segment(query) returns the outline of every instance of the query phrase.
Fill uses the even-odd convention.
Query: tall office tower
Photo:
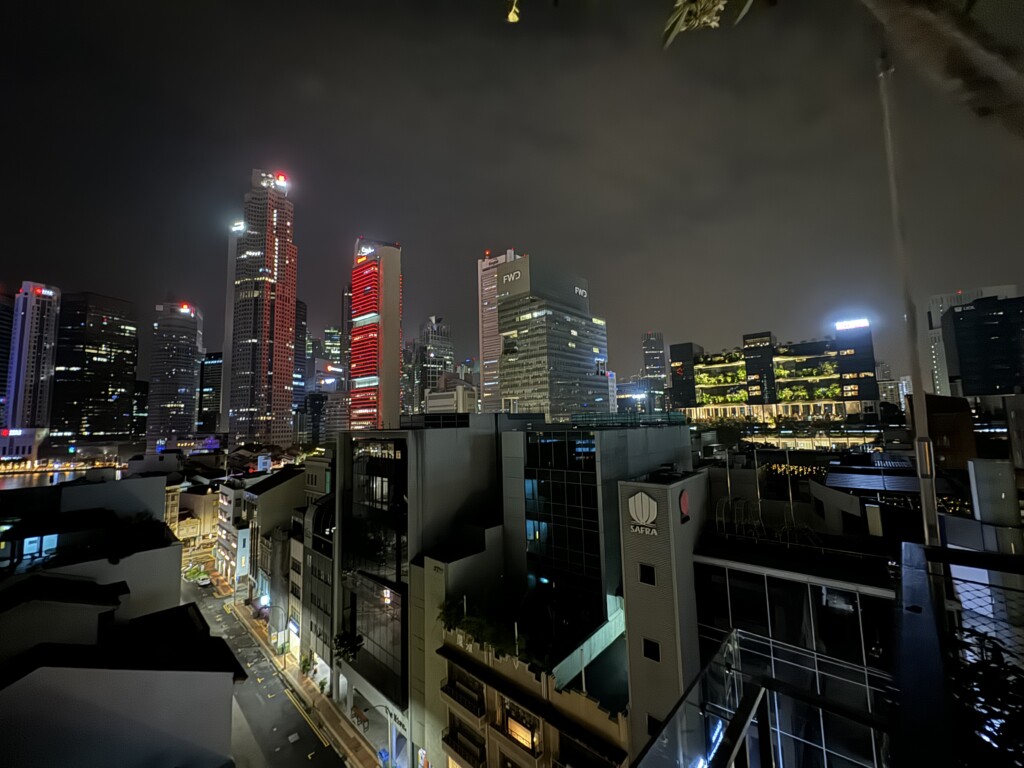
[[[234,345],[233,340],[235,297],[235,284],[236,262],[238,254],[238,242],[245,230],[245,221],[238,221],[231,226],[229,234],[226,276],[224,333],[222,346],[223,352],[221,399],[219,411],[220,415],[217,432],[228,433],[230,426],[231,388],[232,362]]]
[[[328,360],[333,366],[339,366],[343,363],[342,342],[342,329],[339,327],[329,327],[324,329],[323,344],[324,358]]]
[[[294,362],[292,382],[292,409],[293,413],[298,411],[305,401],[307,373],[307,360],[306,353],[308,332],[307,311],[307,304],[302,301],[296,301],[294,348]]]
[[[172,440],[191,438],[195,435],[198,411],[201,363],[204,359],[202,315],[197,308],[186,303],[156,304],[157,316],[153,326],[148,403],[147,434],[147,450],[154,451]]]
[[[341,364],[344,369],[342,384],[342,389],[348,392],[349,384],[349,374],[351,351],[352,317],[351,309],[352,297],[352,289],[351,284],[347,284],[344,291],[342,300],[341,345]]]
[[[294,355],[297,278],[297,247],[293,241],[294,205],[287,199],[288,181],[285,174],[253,170],[251,190],[245,196],[244,230],[239,234],[235,256],[234,293],[230,387],[230,436],[233,444],[254,443],[288,446],[292,438],[292,377],[294,369]]]
[[[25,281],[15,298],[7,382],[6,426],[12,428],[49,428],[50,413],[60,306],[60,290],[51,286]]]
[[[962,290],[947,294],[934,295],[929,299],[928,322],[929,362],[930,363],[932,387],[936,395],[951,396],[949,364],[947,360],[947,346],[944,341],[942,318],[950,308],[969,304],[979,298],[994,297],[1002,299],[1017,297],[1017,285],[1002,285]]]
[[[498,328],[502,341],[499,370],[502,410],[523,413],[544,413],[549,420],[565,421],[575,414],[611,412],[608,394],[606,325],[604,320],[591,316],[587,284],[584,279],[551,271],[543,262],[524,256],[498,266]]]
[[[646,412],[659,412],[665,410],[665,391],[667,382],[665,346],[662,332],[648,331],[642,335],[643,367],[639,384],[639,388],[646,399]]]
[[[8,293],[6,286],[0,283],[0,427],[6,423],[5,413],[6,409],[8,366],[9,366],[11,338],[13,329],[14,299],[13,295]]]
[[[137,372],[138,339],[136,310],[133,303],[92,293],[64,294],[60,309],[54,378],[50,438],[55,445],[67,446],[86,443],[121,443],[130,441],[132,424],[132,398]]]
[[[747,402],[756,405],[761,405],[776,402],[776,388],[774,356],[777,343],[776,338],[770,331],[743,335],[743,355],[747,393]],[[692,365],[690,369],[692,376]]]
[[[642,339],[643,361],[643,378],[664,380],[667,372],[666,367],[666,358],[664,341],[662,331],[648,331],[643,334]]]
[[[402,348],[401,376],[400,391],[401,413],[406,416],[415,413],[416,371],[415,361],[418,355],[419,339],[413,339],[406,342]]]
[[[477,262],[478,292],[479,366],[479,388],[482,412],[498,412],[502,410],[502,401],[499,378],[499,362],[502,346],[502,338],[498,329],[498,268],[502,265],[522,258],[512,249],[508,249],[504,254],[492,256],[490,251],[485,251],[485,257]]]
[[[421,325],[419,343],[416,350],[414,407],[416,412],[422,412],[427,390],[437,390],[442,374],[454,372],[454,348],[449,326],[442,322],[443,318],[431,316]]]
[[[671,374],[670,405],[673,410],[680,410],[690,406],[697,401],[695,372],[694,368],[695,362],[701,359],[704,354],[704,349],[701,345],[690,342],[670,345],[670,368]]]
[[[994,297],[984,297],[966,305],[953,307],[942,317],[942,328],[948,366],[948,381],[953,395],[971,397],[1002,396],[1021,393],[1024,389],[1024,298],[999,299]]]
[[[220,408],[224,373],[223,354],[219,352],[208,352],[201,363],[199,389],[198,415],[196,428],[198,433],[203,434],[218,433],[221,422]]]
[[[352,281],[352,322],[350,388],[350,429],[390,429],[398,427],[401,407],[400,398],[402,351],[402,282],[400,245],[369,240],[361,237],[356,240]]]
[[[132,422],[131,443],[139,443],[145,441],[148,416],[148,403],[149,385],[148,381],[135,380],[132,399]]]
[[[860,401],[862,411],[867,411],[870,403],[879,401],[879,392],[876,377],[872,332],[868,321],[863,319],[836,322],[835,346],[838,350],[838,372],[840,376],[841,398],[850,410],[852,403]]]

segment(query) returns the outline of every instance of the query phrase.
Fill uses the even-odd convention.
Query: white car
[[[200,587],[209,587],[212,583],[212,582],[209,576],[204,574],[197,579],[195,583]]]

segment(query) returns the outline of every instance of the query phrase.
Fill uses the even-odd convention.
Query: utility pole
[[[937,496],[935,488],[934,446],[929,436],[927,405],[918,347],[917,314],[911,286],[911,269],[906,247],[899,197],[896,153],[890,92],[894,69],[883,48],[878,61],[878,79],[886,153],[889,192],[893,234],[893,251],[901,272],[904,306],[906,340],[910,361],[913,392],[912,412],[915,434],[916,469],[919,481],[925,546],[937,546],[941,544],[937,513]]]

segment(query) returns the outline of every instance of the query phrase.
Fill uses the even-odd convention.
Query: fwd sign
[[[502,276],[502,280],[503,284],[511,283],[520,278],[522,274],[520,270],[516,270],[512,272]]]

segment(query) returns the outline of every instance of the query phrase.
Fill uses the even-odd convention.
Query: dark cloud
[[[76,10],[23,8],[15,18],[18,40],[3,56],[7,114],[9,243],[0,278],[47,280],[67,290],[97,290],[137,301],[147,321],[151,305],[172,292],[204,307],[210,349],[221,339],[227,226],[238,215],[251,167],[284,168],[294,179],[300,288],[315,329],[336,322],[352,244],[358,233],[403,242],[407,328],[433,313],[451,320],[460,355],[475,354],[475,260],[484,250],[511,247],[560,262],[590,279],[593,310],[609,319],[611,364],[624,377],[640,365],[640,332],[660,328],[668,341],[696,340],[713,349],[737,344],[743,331],[772,329],[784,340],[818,336],[842,312],[864,313],[876,320],[882,354],[901,363],[899,291],[892,268],[885,171],[875,73],[879,34],[856,1],[794,0],[752,15],[739,27],[682,37],[665,53],[658,37],[669,2],[524,2],[521,25],[501,24],[501,2],[349,2],[293,6],[278,3],[196,4],[90,4]],[[1019,204],[1024,194],[1024,146],[927,88],[914,73],[898,70],[897,106],[907,220],[918,298],[955,287],[1024,281]]]

